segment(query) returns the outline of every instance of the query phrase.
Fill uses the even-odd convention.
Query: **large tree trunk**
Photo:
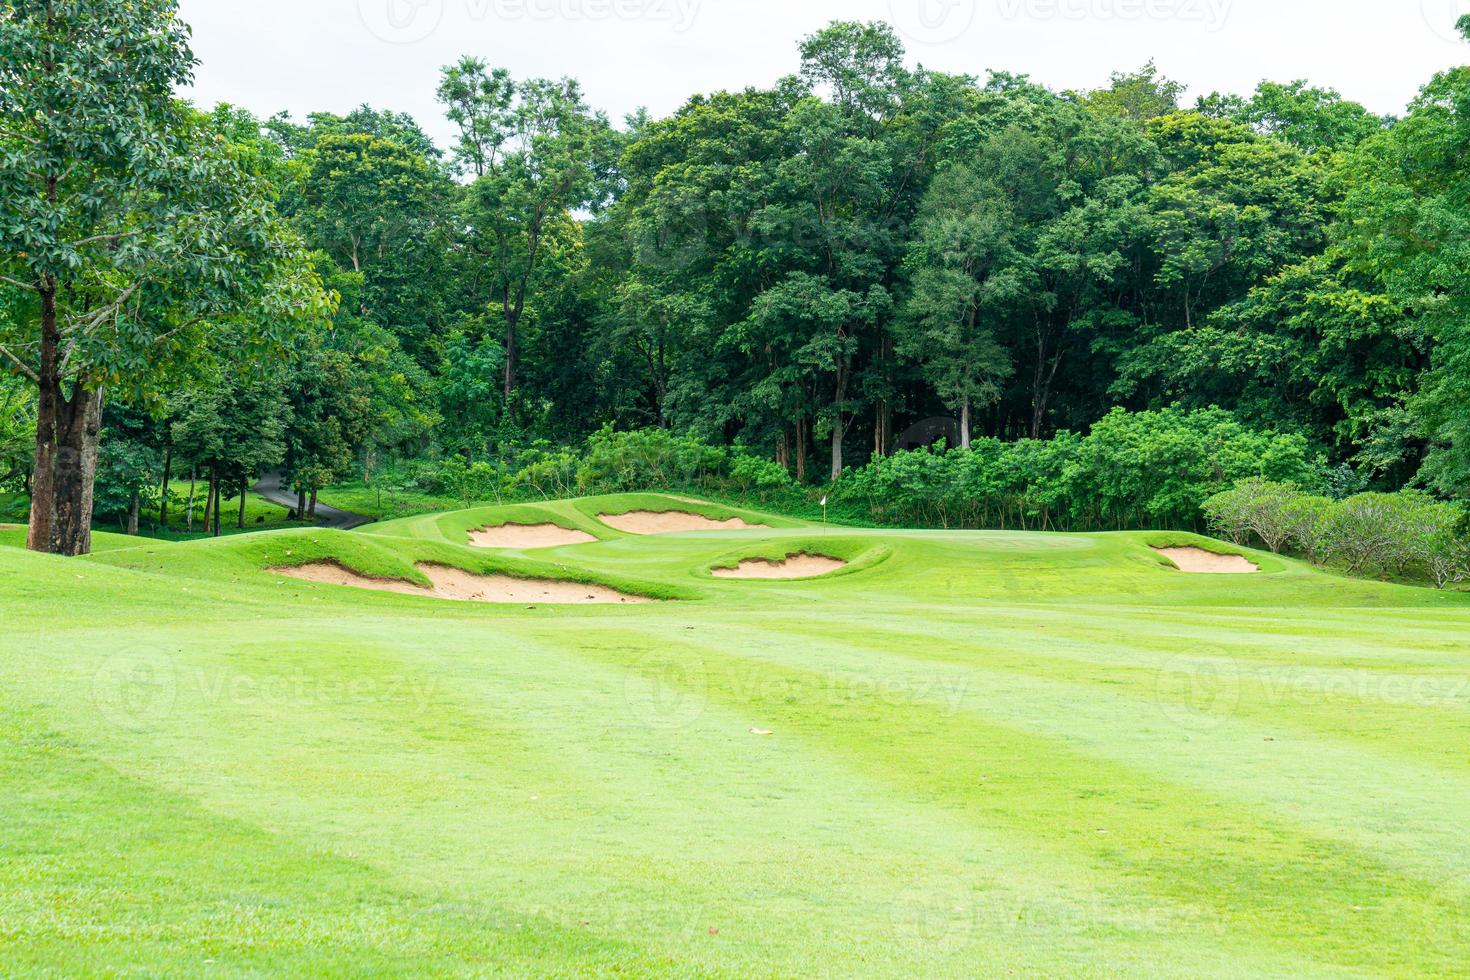
[[[246,515],[247,485],[248,481],[242,477],[240,484],[240,496],[238,518],[238,528],[243,531],[246,527]]]
[[[77,556],[90,554],[94,487],[101,431],[101,413],[104,396],[102,391],[90,391],[78,384],[70,399],[63,399],[58,391],[55,398],[56,410],[52,427],[53,439],[50,466],[49,538],[46,550],[58,555]],[[38,497],[33,502],[33,515],[39,500],[44,508],[46,503]]]
[[[36,443],[27,546],[30,551],[45,552],[50,551],[54,492],[54,462],[56,448],[60,390],[58,373],[60,337],[57,322],[55,286],[41,289],[41,347],[38,392]]]
[[[315,521],[318,501],[318,490],[312,489],[310,497],[308,516]]]
[[[967,450],[971,448],[972,442],[972,406],[970,401],[967,397],[962,404],[960,427],[961,448]]]
[[[140,504],[140,493],[135,490],[132,495],[127,520],[126,533],[131,536],[136,536],[139,532]]]

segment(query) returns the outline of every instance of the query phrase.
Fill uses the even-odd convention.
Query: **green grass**
[[[320,492],[318,502],[347,512],[364,515],[382,521],[417,515],[448,512],[464,508],[464,503],[458,499],[419,491],[371,486],[358,481],[335,485]]]
[[[685,505],[646,495],[424,516],[350,533],[300,530],[176,544],[98,535],[98,555],[70,562],[0,546],[0,956],[8,975],[379,974],[765,976],[1452,975],[1470,960],[1470,595],[1351,580],[1253,551],[1261,576],[1188,576],[1169,569],[1149,544],[1204,542],[1186,535],[895,532],[821,527],[718,506],[709,515],[758,517],[774,530],[635,538],[598,524],[596,513]],[[414,578],[417,561],[598,582],[674,600],[635,607],[489,607],[307,584],[262,569],[327,558],[376,576]],[[464,547],[468,529],[508,520],[585,528],[599,542],[520,555]],[[846,573],[803,583],[713,579],[710,567],[807,549],[853,561]]]

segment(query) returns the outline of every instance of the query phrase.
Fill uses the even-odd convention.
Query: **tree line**
[[[173,480],[192,478],[220,523],[219,499],[280,468],[306,517],[324,487],[421,462],[503,475],[530,453],[549,457],[604,430],[654,429],[771,463],[799,486],[830,481],[869,501],[906,466],[985,467],[1070,451],[1161,424],[1188,442],[1201,426],[1292,446],[1322,480],[1345,467],[1370,490],[1415,486],[1456,499],[1470,486],[1470,360],[1460,187],[1470,166],[1470,68],[1437,74],[1401,118],[1386,118],[1307,82],[1264,82],[1250,95],[1212,93],[1186,104],[1183,87],[1148,65],[1090,91],[1063,91],[1002,71],[974,77],[912,68],[895,33],[884,23],[837,22],[800,42],[791,75],[771,86],[697,95],[666,119],[639,113],[615,123],[592,107],[575,79],[520,79],[474,55],[443,68],[436,94],[458,138],[439,148],[409,116],[372,107],[296,120],[223,105],[204,112],[172,96],[197,68],[172,0],[0,6],[0,363],[0,483],[32,495],[31,547],[71,554],[87,550],[95,494],[128,525],[155,487],[164,525]],[[1142,477],[1127,491],[1060,483],[969,497],[960,508],[1046,526],[1197,525],[1204,496],[1161,503]],[[952,451],[976,462],[936,463],[898,454],[902,432],[934,416],[953,418]],[[1213,493],[1236,477],[1297,475],[1232,470],[1245,454],[1188,491]]]

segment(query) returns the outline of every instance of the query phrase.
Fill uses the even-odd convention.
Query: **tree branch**
[[[140,235],[141,231],[136,231],[95,236],[70,243],[70,247],[75,248],[79,248],[86,245],[106,242],[110,243],[120,241],[124,239]]]
[[[0,282],[28,291],[39,293],[40,289],[37,285],[23,282],[14,279],[7,276],[0,275]]]
[[[38,373],[19,357],[10,351],[7,347],[0,345],[0,354],[10,361],[19,372],[34,384],[39,386],[40,380]]]

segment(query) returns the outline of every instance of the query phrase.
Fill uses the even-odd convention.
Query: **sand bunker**
[[[846,567],[847,562],[824,556],[801,554],[790,556],[782,562],[763,559],[747,559],[735,568],[715,568],[712,573],[718,578],[752,580],[788,580],[814,578],[829,574]]]
[[[417,567],[433,582],[433,588],[423,588],[405,581],[365,577],[336,563],[318,562],[291,568],[270,569],[275,574],[310,582],[458,601],[504,604],[641,604],[653,601],[643,597],[627,595],[606,587],[559,581],[521,579],[503,575],[481,575],[445,566],[423,564]]]
[[[691,513],[675,511],[661,512],[637,511],[620,515],[599,515],[599,520],[611,527],[629,534],[642,535],[655,535],[702,531],[770,529],[768,525],[750,524],[738,518],[719,521]]]
[[[1253,574],[1259,572],[1259,567],[1242,556],[1217,554],[1193,547],[1181,548],[1155,548],[1154,550],[1169,558],[1182,572],[1196,574]]]
[[[497,527],[485,528],[469,532],[470,544],[475,547],[495,549],[531,550],[551,548],[596,542],[595,537],[583,531],[567,529],[553,524],[527,525],[508,524]]]

